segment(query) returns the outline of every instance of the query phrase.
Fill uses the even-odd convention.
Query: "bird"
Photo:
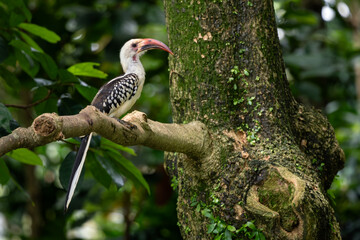
[[[157,40],[149,38],[145,38],[143,39],[131,39],[124,44],[120,51],[120,62],[123,68],[124,74],[111,80],[102,86],[92,100],[91,105],[95,107],[107,115],[118,119],[131,108],[140,96],[145,80],[145,71],[139,58],[148,50],[155,49],[161,49],[173,55],[173,53],[167,45]],[[84,165],[87,153],[93,133],[82,137],[80,146],[75,159],[70,178],[64,208],[64,212],[67,212],[75,191],[82,169]]]

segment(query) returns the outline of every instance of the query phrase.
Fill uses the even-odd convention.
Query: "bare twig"
[[[26,105],[7,104],[3,104],[7,107],[17,108],[24,109],[30,108],[39,104],[45,101],[50,98],[52,91],[53,90],[48,90],[48,91],[47,95],[43,98],[39,100],[38,100],[33,103]]]

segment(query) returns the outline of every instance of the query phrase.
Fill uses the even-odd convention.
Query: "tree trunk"
[[[338,170],[343,167],[345,157],[335,138],[333,129],[321,112],[297,103],[291,94],[285,74],[285,70],[278,38],[272,0],[199,0],[183,1],[165,0],[165,8],[170,47],[176,55],[170,58],[170,93],[172,104],[174,122],[181,123],[200,121],[208,127],[213,143],[211,156],[195,159],[185,154],[173,153],[166,153],[166,168],[178,192],[178,219],[183,239],[230,239],[251,238],[248,234],[253,235],[263,233],[267,239],[340,239],[339,228],[326,192]],[[254,222],[256,228],[246,222]]]

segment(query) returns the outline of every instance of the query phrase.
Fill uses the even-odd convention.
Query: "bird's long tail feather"
[[[84,137],[83,136],[80,146],[78,153],[77,153],[75,161],[73,166],[71,175],[68,187],[64,209],[65,213],[68,209],[71,201],[73,196],[79,179],[81,174],[82,168],[83,168],[87,153],[91,141],[92,135],[92,133],[89,134]]]

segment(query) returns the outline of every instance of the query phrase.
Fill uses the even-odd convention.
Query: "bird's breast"
[[[110,118],[111,117],[119,118],[120,117],[127,112],[128,112],[138,99],[140,97],[143,85],[142,83],[141,85],[139,85],[137,90],[135,94],[128,100],[123,103],[122,105],[112,109],[109,114]]]
[[[101,111],[110,115],[118,117],[128,111],[138,98],[142,89],[142,84],[136,74],[127,74],[120,77],[113,79],[103,86],[99,91],[91,104],[96,107]],[[141,86],[141,89],[138,88]]]

